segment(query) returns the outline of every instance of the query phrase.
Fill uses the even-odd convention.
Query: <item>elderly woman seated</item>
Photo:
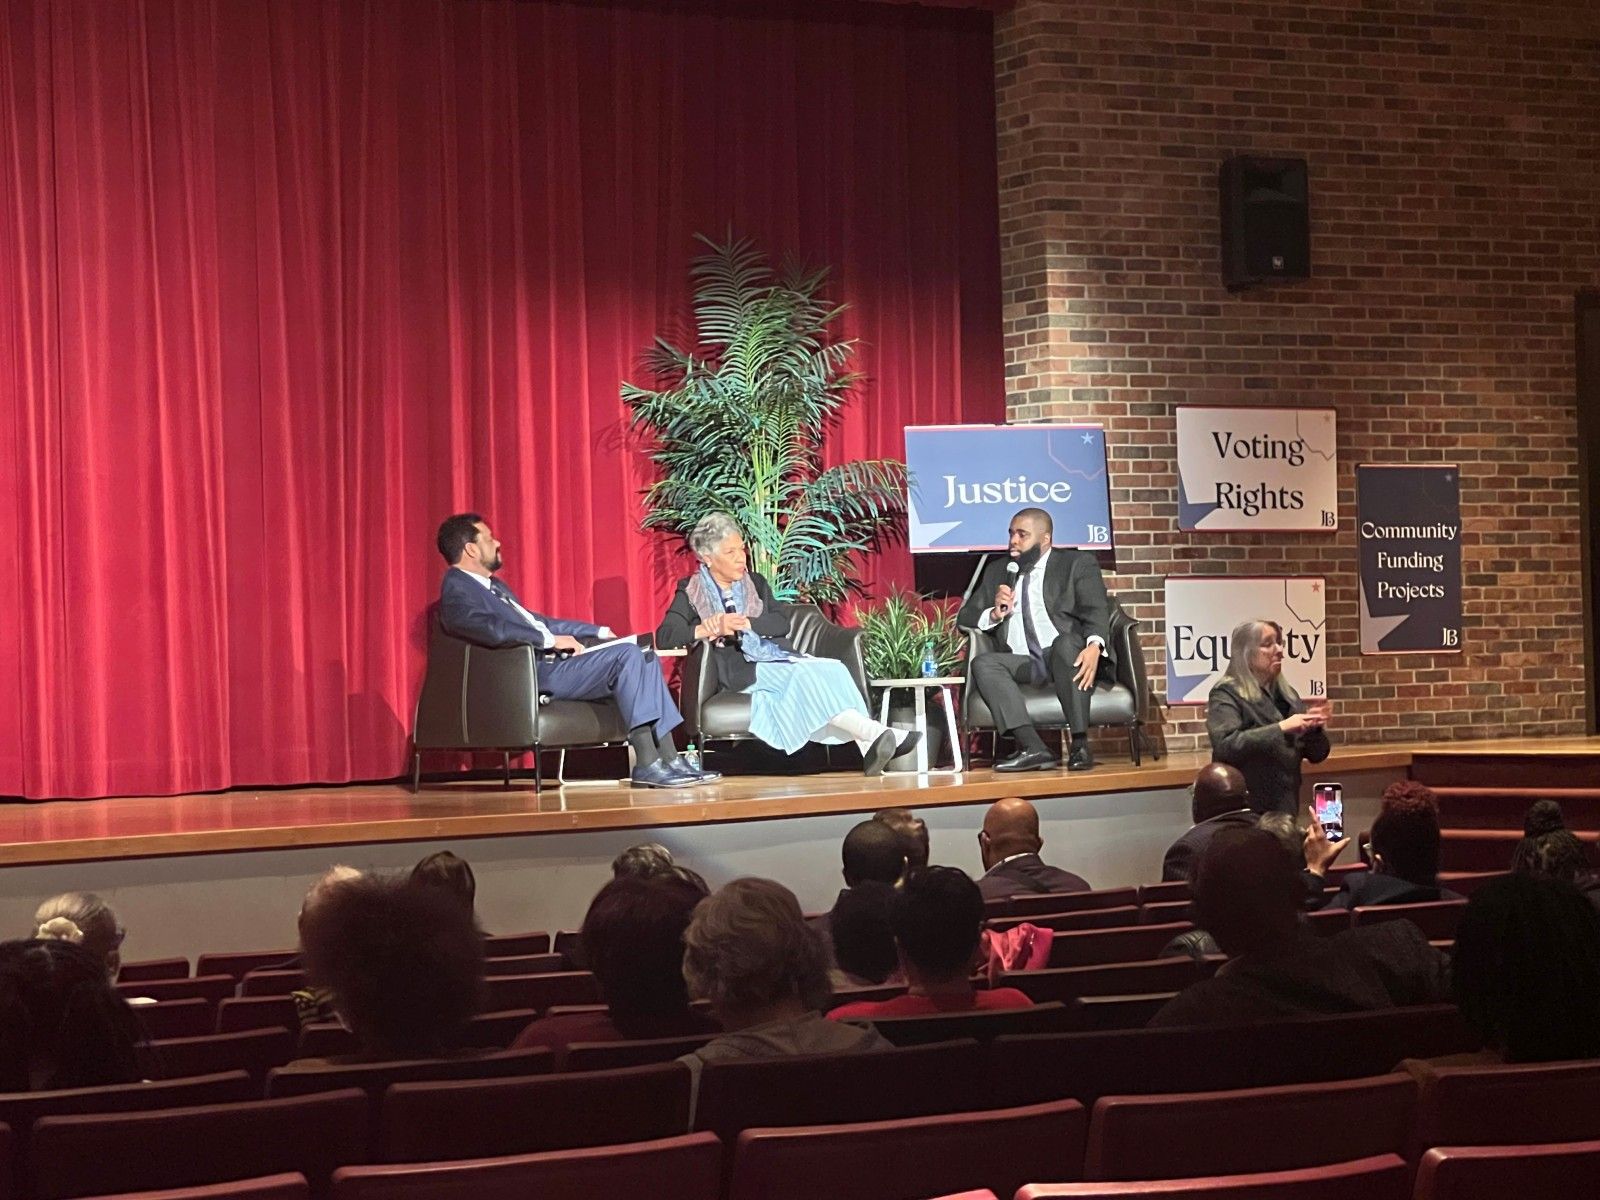
[[[111,907],[97,894],[85,892],[69,892],[48,899],[39,906],[34,917],[34,938],[66,941],[81,946],[103,964],[108,977],[114,980],[120,967],[120,949],[125,937],[125,932]]]
[[[780,884],[766,879],[746,878],[733,881],[698,905],[684,937],[683,971],[692,995],[707,1000],[725,1033],[681,1060],[695,1070],[708,1061],[879,1050],[889,1045],[875,1030],[825,1021],[818,1011],[830,998],[826,953],[818,934],[806,923],[794,894]]]
[[[788,754],[813,741],[832,745],[852,740],[862,752],[866,775],[879,775],[889,760],[913,748],[921,734],[898,732],[868,717],[860,691],[843,662],[796,653],[786,641],[791,619],[786,607],[777,602],[768,581],[748,569],[743,533],[732,517],[716,512],[699,521],[689,536],[690,547],[701,562],[697,571],[681,582],[655,636],[658,649],[678,649],[700,640],[709,642],[720,689],[751,694],[751,734]]]

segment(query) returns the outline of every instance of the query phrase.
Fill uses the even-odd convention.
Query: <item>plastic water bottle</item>
[[[939,666],[933,650],[933,643],[930,641],[925,644],[924,653],[920,666],[922,678],[933,678],[939,676],[940,672]]]
[[[697,771],[701,769],[701,753],[695,741],[691,740],[683,752],[683,756],[692,768]]]

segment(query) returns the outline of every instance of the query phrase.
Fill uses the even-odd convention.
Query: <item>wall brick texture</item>
[[[1270,0],[1023,0],[996,18],[1000,199],[1009,419],[1101,421],[1107,426],[1117,547],[1107,584],[1141,622],[1155,691],[1164,706],[1163,578],[1180,574],[1319,574],[1328,577],[1329,675],[1338,739],[1361,742],[1580,733],[1584,723],[1582,593],[1573,335],[1574,291],[1600,282],[1600,5],[1593,0],[1368,0],[1315,4]],[[1340,528],[1337,534],[1182,534],[1177,529],[1174,408],[1183,403],[1335,406],[1339,412]],[[1354,468],[1360,463],[1457,462],[1461,465],[1466,646],[1463,654],[1361,656],[1358,635]],[[1313,279],[1229,295],[1220,279],[1216,169],[1236,153],[1303,155],[1310,164]],[[1165,709],[1168,746],[1204,748],[1203,708]]]

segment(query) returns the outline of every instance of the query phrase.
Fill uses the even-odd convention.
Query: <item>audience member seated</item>
[[[1503,1063],[1531,1063],[1600,1057],[1600,916],[1571,883],[1524,873],[1487,883],[1474,893],[1459,925],[1453,953],[1451,989],[1462,1014],[1483,1039],[1483,1051],[1432,1060],[1408,1060],[1402,1065],[1420,1077],[1433,1067]]]
[[[1256,823],[1257,813],[1251,806],[1243,774],[1231,765],[1213,762],[1201,768],[1190,788],[1192,827],[1169,847],[1163,860],[1162,881],[1185,881],[1190,879],[1194,863],[1214,835],[1221,829],[1235,826],[1250,827]]]
[[[833,968],[829,973],[833,988],[871,986],[901,981],[899,960],[888,912],[896,890],[894,885],[867,879],[841,893],[828,917],[828,931],[832,940]]]
[[[842,874],[846,887],[836,899],[835,906],[852,889],[864,882],[872,881],[894,886],[906,871],[907,851],[905,839],[889,825],[872,819],[857,824],[848,832],[841,846]],[[812,925],[822,936],[831,961],[833,951],[831,930],[832,914],[813,918]]]
[[[651,876],[625,875],[613,879],[597,893],[584,918],[580,937],[584,959],[595,975],[608,1010],[603,1013],[558,1015],[531,1022],[516,1039],[514,1048],[548,1046],[560,1050],[572,1043],[677,1037],[714,1032],[719,1028],[711,1018],[690,1008],[683,972],[683,936],[696,905],[706,896],[706,889],[679,875],[669,873]]]
[[[1535,802],[1525,814],[1524,833],[1514,852],[1511,867],[1512,872],[1533,874],[1570,882],[1579,889],[1593,906],[1600,910],[1600,874],[1595,871],[1591,848],[1567,828],[1559,802],[1547,799]]]
[[[1042,847],[1037,810],[1025,799],[1010,797],[995,802],[986,813],[979,841],[985,873],[977,883],[983,898],[989,900],[1027,893],[1064,893],[1090,890],[1090,885],[1084,879],[1068,871],[1045,864],[1040,857]]]
[[[1429,788],[1412,780],[1391,784],[1383,793],[1380,811],[1370,831],[1371,871],[1348,873],[1339,892],[1326,905],[1335,908],[1416,903],[1462,898],[1455,892],[1437,886],[1440,837],[1437,799]],[[1307,839],[1307,867],[1313,874],[1324,875],[1328,864],[1314,849],[1314,839]],[[1342,846],[1342,842],[1328,844],[1335,855]]]
[[[475,907],[476,886],[474,873],[468,863],[450,851],[441,851],[425,857],[416,864],[411,874],[411,883],[438,888],[444,893],[455,897],[476,920]]]
[[[120,949],[126,934],[111,907],[97,894],[84,892],[69,892],[48,899],[39,906],[34,916],[34,938],[64,940],[83,947],[103,964],[108,977],[114,981],[120,967]]]
[[[927,1015],[937,1013],[1029,1007],[1033,1002],[1021,991],[1009,987],[980,991],[973,986],[971,974],[980,964],[979,949],[984,918],[984,900],[977,886],[964,872],[952,867],[932,867],[912,872],[892,895],[889,912],[896,946],[909,989],[906,995],[883,1001],[846,1004],[828,1014],[832,1020],[864,1019]]]
[[[301,949],[309,983],[330,993],[337,1017],[355,1035],[360,1049],[354,1054],[328,1059],[298,1060],[290,1069],[342,1064],[454,1056],[462,1054],[468,1021],[478,1010],[482,986],[483,943],[472,916],[455,897],[434,887],[416,886],[409,879],[365,876],[332,885],[301,917]]]
[[[675,864],[670,850],[661,844],[651,842],[628,847],[617,855],[612,863],[613,878],[633,877],[645,878],[670,874]]]
[[[1448,994],[1445,959],[1411,922],[1396,921],[1319,938],[1300,921],[1303,886],[1294,862],[1277,839],[1262,829],[1234,829],[1217,834],[1201,857],[1193,883],[1193,908],[1197,925],[1209,932],[1229,959],[1212,978],[1191,986],[1156,1013],[1151,1025],[1216,1025],[1439,1002]]]
[[[806,922],[794,894],[774,881],[745,877],[731,882],[697,906],[685,935],[684,975],[694,998],[708,1000],[725,1033],[682,1059],[697,1074],[703,1063],[726,1060],[882,1050],[889,1044],[872,1029],[828,1021],[817,1012],[829,999],[825,953],[817,934]]]
[[[132,1011],[114,989],[101,954],[65,939],[49,938],[0,942],[0,1093],[136,1083],[141,1077],[134,1048],[139,1034]]]
[[[303,932],[308,915],[340,885],[363,877],[359,870],[346,864],[336,864],[314,882],[303,899],[298,921],[299,939],[303,943]],[[331,994],[324,988],[309,986],[291,992],[301,1026],[334,1020],[336,1015]],[[280,964],[280,969],[303,969],[304,963],[301,955],[297,953]]]
[[[909,809],[901,807],[890,807],[877,811],[871,819],[887,824],[907,839],[907,869],[917,869],[928,865],[930,854],[930,841],[926,822],[917,816]]]

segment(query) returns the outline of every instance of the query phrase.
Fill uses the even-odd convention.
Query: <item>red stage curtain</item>
[[[431,544],[440,517],[462,507],[484,511],[506,544],[506,577],[531,604],[629,629],[653,628],[679,567],[663,540],[639,533],[639,493],[650,477],[617,393],[653,335],[683,322],[694,231],[749,233],[773,252],[830,264],[870,383],[831,443],[836,456],[900,455],[903,424],[1003,418],[990,18],[986,13],[858,4],[613,4],[455,0],[7,0],[0,17],[0,529],[14,544],[0,577],[12,618],[0,623],[0,795],[97,796],[391,777],[401,771],[423,652],[423,618],[444,567]],[[908,559],[897,551],[875,565],[880,577],[906,577]]]

